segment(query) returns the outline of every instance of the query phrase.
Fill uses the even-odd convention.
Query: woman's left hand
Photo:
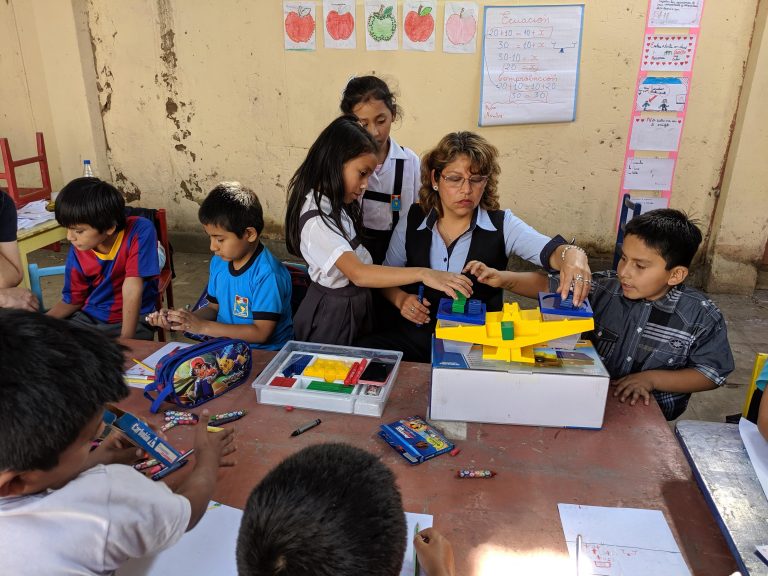
[[[566,251],[564,260],[561,261],[560,276],[560,283],[558,290],[562,299],[567,299],[569,291],[573,290],[573,302],[574,306],[580,306],[583,301],[588,297],[591,285],[591,272],[586,254],[582,249],[571,248]],[[559,254],[557,258],[562,258]]]
[[[405,319],[418,325],[426,324],[430,321],[429,310],[430,302],[425,298],[421,299],[424,301],[419,302],[417,296],[410,294],[405,298],[404,298],[400,306],[400,313]]]

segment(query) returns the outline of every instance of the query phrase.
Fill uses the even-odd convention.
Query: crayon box
[[[171,466],[182,454],[161,438],[144,422],[135,416],[112,405],[107,405],[103,418],[104,422],[123,433],[130,441],[166,466]]]
[[[455,447],[452,443],[423,419],[417,416],[413,416],[380,426],[379,435],[403,457],[411,464],[417,464],[449,451]]]

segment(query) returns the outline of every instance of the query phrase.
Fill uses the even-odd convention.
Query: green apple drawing
[[[382,4],[378,12],[371,13],[368,19],[368,31],[371,37],[377,41],[388,41],[393,38],[396,28],[396,20],[393,14],[393,6],[385,8]]]

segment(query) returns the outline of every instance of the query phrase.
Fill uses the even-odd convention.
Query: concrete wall
[[[19,90],[0,85],[0,132],[16,139],[41,128],[56,147],[51,151],[55,186],[78,174],[81,157],[94,157],[101,176],[112,179],[132,202],[171,209],[171,229],[198,237],[197,204],[217,181],[236,178],[255,188],[265,206],[268,234],[280,234],[284,215],[285,185],[316,135],[337,112],[340,93],[349,75],[376,72],[396,83],[405,115],[392,134],[399,142],[422,153],[448,131],[468,128],[482,133],[502,150],[501,202],[544,233],[574,235],[592,251],[611,251],[614,240],[614,216],[647,5],[646,0],[593,0],[586,5],[576,122],[571,123],[477,128],[481,55],[408,52],[366,52],[362,27],[363,1],[358,1],[357,51],[323,49],[321,33],[316,52],[285,52],[282,37],[282,2],[277,0],[204,2],[199,0],[72,0],[0,1],[0,72],[11,74]],[[714,217],[733,123],[741,94],[766,101],[765,83],[742,87],[759,0],[709,0],[706,4],[689,105],[672,196],[672,207],[681,207],[705,223],[712,247],[728,238],[709,226]],[[751,244],[764,246],[765,218],[738,231]],[[741,188],[721,199],[718,210],[727,217],[723,203],[744,201]],[[751,253],[734,258],[750,267]],[[518,3],[507,0],[480,3],[502,5]],[[437,48],[442,46],[442,31],[438,28]]]

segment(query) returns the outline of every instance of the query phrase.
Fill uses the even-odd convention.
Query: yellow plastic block
[[[343,361],[318,358],[315,362],[304,369],[302,375],[305,376],[321,379],[327,382],[332,382],[338,380],[344,381],[351,367],[351,363],[341,362]]]
[[[505,303],[501,312],[486,312],[486,325],[474,325],[446,326],[438,319],[435,333],[438,338],[483,345],[483,358],[507,361],[534,363],[533,347],[550,341],[595,329],[593,318],[568,319],[544,321],[539,309],[520,310],[518,303]],[[501,326],[502,321],[512,321],[514,326],[514,338],[510,340],[503,340]]]

